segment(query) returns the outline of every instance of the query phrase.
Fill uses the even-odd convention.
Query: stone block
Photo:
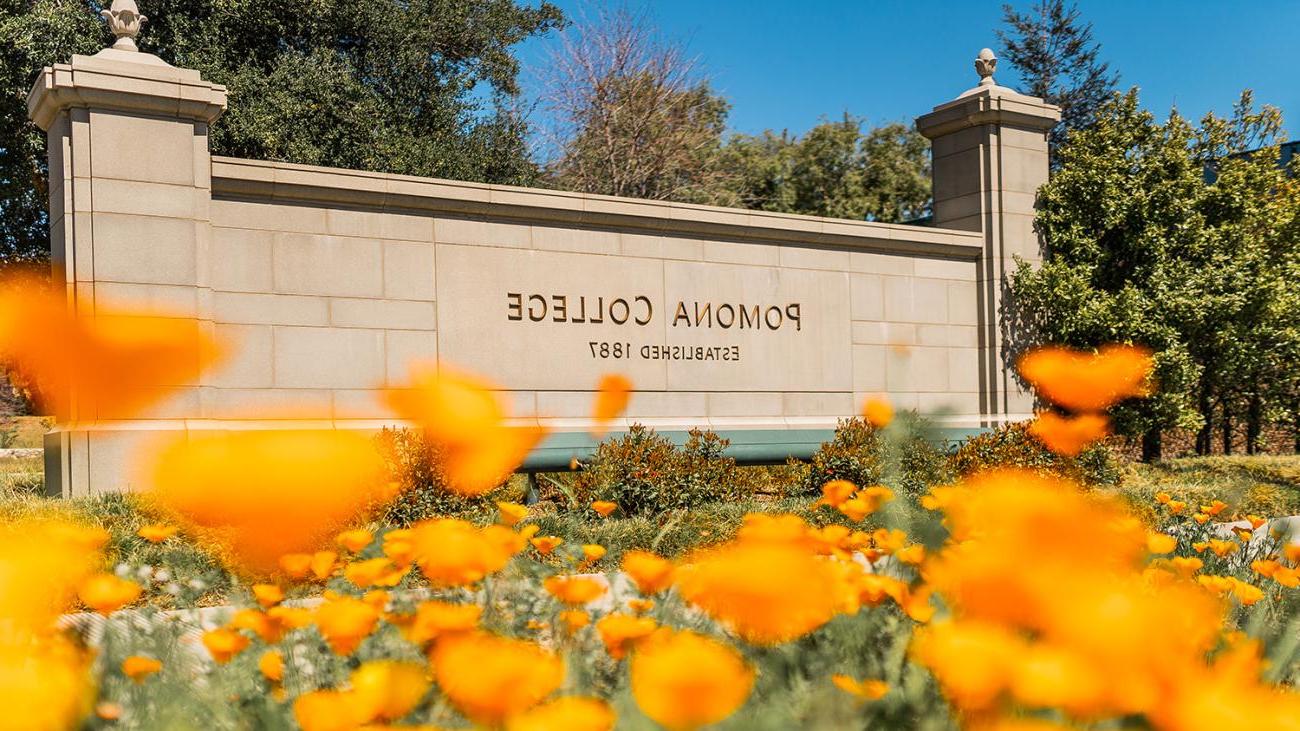
[[[634,422],[639,418],[662,417],[697,418],[701,419],[707,415],[707,397],[704,393],[694,392],[638,391],[633,393],[625,415],[628,420]]]
[[[889,391],[935,392],[948,390],[948,349],[936,347],[918,347],[909,347],[905,352],[895,351],[891,352],[887,368],[887,387]]]
[[[172,317],[199,318],[196,287],[188,286],[141,284],[101,281],[93,285],[95,307],[118,311],[131,310]]]
[[[854,321],[871,320],[881,320],[884,316],[884,288],[882,279],[879,275],[859,274],[851,274],[850,279],[851,317]]]
[[[182,120],[171,120],[94,110],[90,111],[91,172],[94,177],[190,186],[194,184],[194,123]]]
[[[214,321],[229,323],[285,325],[327,325],[329,321],[329,307],[327,298],[269,294],[212,292],[212,317]]]
[[[436,311],[434,302],[426,302],[390,299],[367,299],[333,298],[330,302],[330,324],[339,327],[351,327],[408,330],[434,330],[436,325]]]
[[[913,282],[913,316],[916,322],[923,323],[948,323],[947,287],[948,282],[943,280],[929,279],[917,277]]]
[[[436,332],[422,331],[388,330],[385,334],[385,368],[386,376],[385,383],[390,387],[398,387],[409,382],[411,366],[417,363],[433,363],[438,361],[438,341]]]
[[[348,297],[381,297],[383,293],[383,266],[381,245],[378,241],[353,238],[296,234],[276,234],[273,246],[275,291],[279,293],[324,295]]]
[[[964,281],[974,281],[976,277],[976,262],[972,260],[942,259],[918,257],[914,262],[914,273],[918,277]]]
[[[529,225],[456,218],[438,218],[433,221],[434,231],[434,240],[438,243],[446,243],[517,248],[529,248],[532,244],[532,229]]]
[[[910,256],[861,252],[852,252],[850,256],[850,268],[855,272],[889,275],[908,276],[914,274],[914,258]]]
[[[201,391],[201,418],[231,420],[245,419],[262,421],[268,419],[300,420],[307,419],[331,419],[333,414],[332,395],[329,390],[276,388],[270,389],[232,389],[206,388]]]
[[[183,285],[195,285],[197,270],[195,224],[192,220],[113,214],[93,214],[95,278],[101,281]]]
[[[380,386],[385,380],[385,357],[384,334],[383,330],[352,329],[348,328],[276,327],[274,331],[274,384],[281,388],[327,389],[366,389]]]
[[[715,417],[779,416],[784,414],[783,393],[747,392],[711,392],[706,395],[708,416]]]
[[[849,268],[850,252],[844,249],[824,248],[787,245],[778,247],[778,263],[784,267],[825,270],[843,272]]]
[[[274,203],[213,199],[210,208],[211,221],[214,226],[257,229],[279,232],[289,232],[311,234],[328,234],[326,209],[320,207],[285,203]]]
[[[103,178],[94,178],[89,182],[95,212],[128,214],[142,216],[156,216],[170,218],[196,218],[196,212],[207,210],[208,191],[190,186]],[[74,186],[74,201],[79,206],[77,192]],[[86,198],[88,204],[92,198]]]
[[[273,386],[273,348],[272,327],[267,325],[215,324],[214,336],[226,349],[226,359],[215,367],[205,379],[205,384],[221,388],[239,388],[246,389],[269,388]]]
[[[535,249],[596,254],[619,254],[621,247],[618,232],[604,230],[576,228],[565,228],[546,226],[532,226],[532,245]]]
[[[884,391],[886,387],[887,366],[890,347],[882,345],[860,345],[854,344],[852,348],[853,358],[853,390],[858,391],[875,392]]]
[[[782,394],[784,414],[794,417],[822,416],[837,418],[846,418],[855,415],[857,411],[852,393],[845,392],[841,393],[825,392],[810,393],[804,392],[789,392]]]
[[[723,241],[704,241],[703,257],[708,262],[778,266],[780,256],[779,247],[770,244]]]
[[[209,263],[210,286],[216,290],[242,292],[270,292],[273,287],[272,245],[273,237],[271,232],[256,229],[222,228],[213,227]]]
[[[667,236],[621,233],[622,251],[623,255],[650,258],[689,260],[694,261],[703,259],[703,244],[700,240]]]
[[[977,285],[972,282],[963,282],[949,281],[947,285],[947,305],[948,309],[947,322],[956,325],[967,325],[972,326],[978,324],[979,318],[979,305],[977,293]]]
[[[384,296],[391,298],[432,301],[436,299],[435,268],[435,249],[432,243],[400,241],[383,241]]]
[[[336,419],[390,419],[394,416],[384,403],[382,391],[375,389],[366,389],[362,390],[333,390],[332,395],[332,416]]]
[[[955,392],[971,392],[978,393],[980,373],[979,348],[969,348],[952,348],[949,352],[948,369],[948,387]]]
[[[910,277],[896,277],[892,276],[883,278],[884,290],[884,303],[885,319],[892,322],[916,322],[916,303],[913,284],[914,280]]]

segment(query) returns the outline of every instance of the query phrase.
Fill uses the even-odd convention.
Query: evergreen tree
[[[1110,72],[1109,63],[1099,60],[1100,45],[1092,38],[1092,24],[1083,21],[1076,6],[1066,4],[1065,0],[1040,0],[1029,10],[1022,13],[1009,4],[1003,6],[1003,21],[1007,29],[995,31],[1002,47],[1001,56],[1018,71],[1022,81],[1021,91],[1061,107],[1062,119],[1051,133],[1049,142],[1055,167],[1057,160],[1055,152],[1070,132],[1091,125],[1098,108],[1111,97],[1118,83],[1118,74]]]

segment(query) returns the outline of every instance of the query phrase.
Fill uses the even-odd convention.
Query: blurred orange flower
[[[452,704],[472,721],[485,725],[500,725],[505,719],[533,707],[560,686],[564,678],[564,664],[558,657],[534,643],[477,632],[472,632],[443,637],[436,645],[431,657],[437,683]]]
[[[301,695],[293,702],[293,712],[294,718],[303,731],[349,731],[359,728],[365,721],[353,693],[329,690],[318,690]]]
[[[830,562],[815,555],[812,542],[807,540],[765,540],[742,538],[701,554],[677,572],[676,585],[683,598],[732,628],[743,638],[757,644],[777,644],[797,638],[823,625],[839,612],[839,599],[845,592],[842,573]]]
[[[380,610],[368,603],[351,597],[339,597],[323,602],[315,611],[314,621],[320,632],[335,653],[341,655],[351,655],[357,648],[363,639],[373,631],[379,618]]]
[[[549,554],[557,547],[563,543],[563,539],[556,536],[542,536],[531,539],[531,543],[538,553],[544,556]]]
[[[607,590],[605,584],[593,578],[578,576],[552,576],[544,580],[544,589],[562,603],[573,606],[585,604],[595,600],[604,595]]]
[[[631,550],[624,553],[622,560],[622,569],[632,580],[643,595],[650,596],[665,590],[672,584],[673,566],[671,562],[653,553],[639,550]]]
[[[1040,411],[1029,427],[1030,433],[1038,439],[1052,451],[1070,457],[1076,456],[1093,443],[1105,438],[1108,433],[1108,418],[1104,415],[1092,413],[1084,413],[1074,417],[1063,417],[1051,411]]]
[[[511,717],[506,724],[506,731],[612,731],[616,719],[615,714],[606,702],[593,698],[571,697],[562,697],[538,706],[521,714]]]
[[[312,555],[307,553],[291,553],[280,556],[277,563],[281,571],[288,577],[292,579],[300,579],[306,576],[311,567]]]
[[[893,421],[895,410],[888,400],[878,397],[871,397],[865,401],[862,413],[865,420],[875,428],[882,429]]]
[[[590,622],[590,616],[585,610],[571,610],[559,611],[558,618],[560,623],[570,635],[587,626]]]
[[[427,579],[437,586],[463,586],[476,583],[486,576],[503,568],[514,554],[524,547],[524,540],[510,529],[497,525],[480,529],[465,521],[457,519],[437,519],[417,524],[412,530],[413,558]]]
[[[827,505],[831,507],[838,508],[846,501],[851,498],[858,488],[851,482],[841,479],[826,482],[821,489],[822,496],[815,505]]]
[[[638,705],[647,716],[673,731],[684,731],[719,722],[734,713],[749,697],[755,677],[754,671],[734,649],[694,632],[662,630],[640,644],[631,661],[630,680],[633,695]]]
[[[417,606],[415,615],[406,629],[406,636],[413,643],[424,644],[446,634],[470,631],[477,627],[483,608],[476,604],[456,604],[432,600],[423,602]]]
[[[609,655],[615,659],[622,659],[625,655],[629,645],[647,637],[657,629],[659,625],[651,619],[620,613],[609,613],[596,622],[596,627]]]
[[[274,683],[278,683],[283,680],[284,666],[283,656],[280,651],[272,649],[265,652],[260,656],[258,664],[259,672],[268,680]]]
[[[339,533],[336,537],[336,542],[345,549],[353,553],[360,552],[372,542],[374,537],[372,532],[364,529],[355,529]]]
[[[154,470],[155,498],[199,526],[212,530],[214,538],[227,544],[238,559],[253,571],[272,571],[283,554],[308,551],[329,536],[330,531],[368,507],[386,500],[393,492],[383,464],[370,439],[361,433],[342,431],[257,431],[204,434],[191,432],[187,440],[175,443],[158,455]]]
[[[228,662],[236,655],[244,650],[250,642],[248,638],[232,629],[228,628],[220,628],[204,632],[201,637],[201,641],[216,662],[222,664]]]
[[[498,509],[499,517],[498,522],[503,525],[509,527],[513,527],[525,518],[529,512],[526,506],[511,502],[497,501],[496,505]]]
[[[0,640],[0,706],[4,709],[3,724],[6,728],[40,730],[70,729],[83,728],[81,721],[90,710],[95,693],[90,674],[90,662],[83,652],[61,636],[54,636],[35,641],[6,632]],[[119,717],[122,709],[103,709],[110,715],[115,711]]]
[[[109,308],[96,303],[94,316],[75,314],[61,283],[57,288],[33,277],[19,276],[0,282],[0,360],[10,364],[23,381],[34,386],[40,401],[54,413],[70,420],[90,421],[106,418],[129,418],[183,384],[197,384],[201,372],[218,360],[222,351],[196,320],[164,313]]]
[[[309,565],[311,572],[317,579],[322,580],[326,579],[332,575],[337,563],[338,554],[333,551],[317,551],[311,555]]]
[[[364,663],[350,674],[351,691],[356,699],[356,710],[367,722],[376,720],[395,721],[409,714],[424,696],[431,685],[427,668],[422,664],[385,660],[377,660]]]
[[[880,680],[857,680],[848,675],[836,674],[831,679],[835,686],[847,693],[869,701],[877,700],[885,695],[889,689],[888,683]]]
[[[162,668],[162,663],[154,658],[137,655],[132,655],[123,660],[121,667],[122,673],[135,682],[140,683],[149,675],[159,672]]]
[[[164,524],[149,524],[141,527],[136,534],[150,543],[161,543],[176,534],[178,530],[177,527]]]
[[[437,445],[449,490],[466,495],[480,495],[497,486],[516,469],[545,433],[538,427],[509,427],[505,425],[506,412],[495,392],[499,388],[486,380],[459,371],[443,363],[434,367],[426,364],[412,368],[411,388],[388,391],[387,401],[397,414],[420,425],[430,440]]]
[[[101,614],[107,615],[136,600],[141,592],[141,586],[108,573],[100,573],[84,581],[78,591],[78,596],[87,607]]]
[[[1106,345],[1094,354],[1062,347],[1046,347],[1037,349],[1021,357],[1018,365],[1020,373],[1035,388],[1039,395],[1064,408],[1077,412],[1099,412],[1126,398],[1147,395],[1147,383],[1152,367],[1150,351],[1142,347],[1127,345]]]
[[[284,598],[284,593],[280,586],[273,584],[254,584],[251,589],[258,603],[262,606],[268,608],[280,603]]]
[[[386,532],[383,537],[382,551],[396,566],[404,568],[413,563],[415,547],[412,538],[414,533],[409,529],[394,529]]]
[[[618,507],[617,503],[609,501],[598,501],[591,502],[591,508],[603,518],[607,517],[615,511]]]
[[[360,588],[368,588],[372,586],[389,587],[397,586],[405,576],[408,570],[395,567],[386,556],[353,562],[344,567],[344,577],[351,583]]]
[[[619,374],[607,374],[601,378],[593,407],[593,426],[591,430],[592,435],[599,438],[605,434],[611,421],[624,412],[629,402],[633,384],[626,376]]]
[[[102,529],[89,529],[75,524],[37,519],[19,519],[0,526],[0,615],[10,627],[40,634],[50,628],[60,614],[68,610],[85,578],[93,573],[104,559],[99,549],[109,538]]]
[[[601,545],[593,544],[584,544],[581,548],[584,563],[592,563],[604,557],[607,553],[607,549]]]

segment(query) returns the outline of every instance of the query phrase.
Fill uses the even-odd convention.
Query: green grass
[[[1129,498],[1140,512],[1150,513],[1155,494],[1163,491],[1193,507],[1219,498],[1228,504],[1233,514],[1253,514],[1270,517],[1300,514],[1300,456],[1241,456],[1189,457],[1150,465],[1130,464],[1118,491]]]

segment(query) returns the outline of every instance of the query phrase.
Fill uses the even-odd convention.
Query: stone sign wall
[[[56,279],[68,284],[69,306],[86,315],[114,302],[149,303],[200,321],[236,347],[230,360],[143,416],[67,413],[47,440],[47,473],[53,493],[76,494],[133,487],[128,458],[143,438],[163,433],[289,425],[370,429],[393,423],[377,397],[381,390],[403,384],[412,361],[440,359],[487,376],[506,389],[514,416],[562,432],[585,430],[595,384],[606,372],[626,373],[637,389],[623,423],[640,422],[661,429],[826,429],[873,393],[963,426],[990,423],[1027,408],[1008,375],[999,320],[1002,276],[1012,253],[1036,252],[1031,231],[1008,223],[1032,213],[1032,192],[1046,176],[1045,135],[1056,110],[988,84],[920,119],[922,131],[936,140],[936,227],[888,225],[209,157],[206,130],[224,107],[224,90],[140,52],[113,49],[46,70],[33,89],[29,108],[50,137],[52,249]]]

